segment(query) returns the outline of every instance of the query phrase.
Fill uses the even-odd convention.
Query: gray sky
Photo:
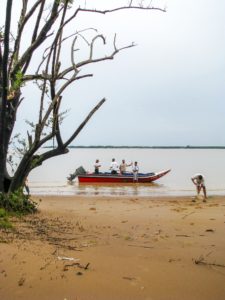
[[[167,3],[167,13],[152,11],[125,11],[104,16],[96,15],[91,15],[80,18],[79,29],[91,26],[96,28],[108,38],[108,42],[113,39],[113,34],[117,33],[118,46],[126,45],[133,41],[137,43],[136,47],[124,51],[117,55],[113,61],[103,62],[89,69],[95,74],[93,78],[80,81],[65,94],[66,100],[64,108],[71,109],[64,123],[63,128],[65,135],[69,135],[70,130],[81,122],[88,112],[101,98],[106,97],[107,101],[96,114],[72,145],[173,145],[225,145],[225,18],[225,1],[193,0],[169,0],[167,1],[154,1],[155,5]],[[30,106],[24,104],[23,111],[18,119],[18,130],[22,130],[22,123],[31,113]],[[32,89],[27,88],[26,93],[27,98],[34,97],[34,93]],[[99,51],[104,50],[99,41]],[[109,4],[119,2],[113,1],[106,0]],[[99,5],[105,1],[98,0]]]

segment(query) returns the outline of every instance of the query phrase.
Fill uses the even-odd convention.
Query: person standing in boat
[[[99,159],[96,159],[94,166],[94,172],[95,174],[99,174],[99,169],[101,166],[100,161],[99,163]]]
[[[203,175],[201,174],[197,174],[195,175],[191,178],[192,182],[196,185],[197,193],[197,197],[200,193],[201,189],[203,190],[204,197],[203,201],[205,202],[207,197],[206,191],[205,180]]]
[[[115,158],[113,158],[111,163],[110,166],[111,174],[117,174],[119,169],[118,163],[115,161]]]
[[[128,164],[126,163],[124,159],[123,159],[121,164],[120,165],[119,170],[120,168],[120,173],[123,174],[127,173],[126,172],[126,168],[132,165],[132,163]]]
[[[138,182],[138,177],[139,167],[137,161],[135,161],[135,162],[132,169],[133,173],[133,180],[134,182]]]

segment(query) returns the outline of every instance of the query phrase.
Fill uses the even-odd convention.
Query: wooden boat
[[[97,174],[93,173],[89,174],[85,173],[87,174],[83,174],[77,175],[79,183],[133,183],[133,174],[131,173],[121,174],[101,173]],[[171,171],[170,168],[169,170],[165,170],[157,173],[138,173],[138,183],[149,183],[154,181],[164,176]]]

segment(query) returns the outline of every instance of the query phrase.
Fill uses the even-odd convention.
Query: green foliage
[[[41,165],[41,164],[40,160],[41,162],[40,158],[42,158],[38,155],[34,155],[33,158],[32,162],[31,163],[31,167],[34,168],[40,165]]]
[[[0,194],[0,208],[7,210],[5,211],[12,212],[22,214],[32,213],[37,211],[37,203],[30,199],[29,196],[24,194],[22,188],[13,193],[7,194]]]
[[[16,75],[16,79],[13,83],[13,90],[17,90],[18,89],[24,85],[23,78],[23,74],[21,70],[21,69],[17,71]]]
[[[5,209],[1,208],[0,209],[0,218],[4,218],[6,216],[6,212]]]
[[[6,211],[4,210],[6,209],[0,208],[0,228],[3,229],[7,229],[12,228],[12,225],[8,219],[8,215]]]

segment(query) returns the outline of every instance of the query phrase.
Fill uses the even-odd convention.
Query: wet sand
[[[14,230],[0,231],[0,299],[5,300],[30,299],[35,300],[121,300],[170,300],[225,300],[225,197],[210,197],[205,204],[199,199],[193,203],[191,197],[159,197],[155,198],[117,197],[77,197],[41,197],[39,208],[39,213],[19,219],[14,219]],[[40,201],[36,196],[35,200]]]

